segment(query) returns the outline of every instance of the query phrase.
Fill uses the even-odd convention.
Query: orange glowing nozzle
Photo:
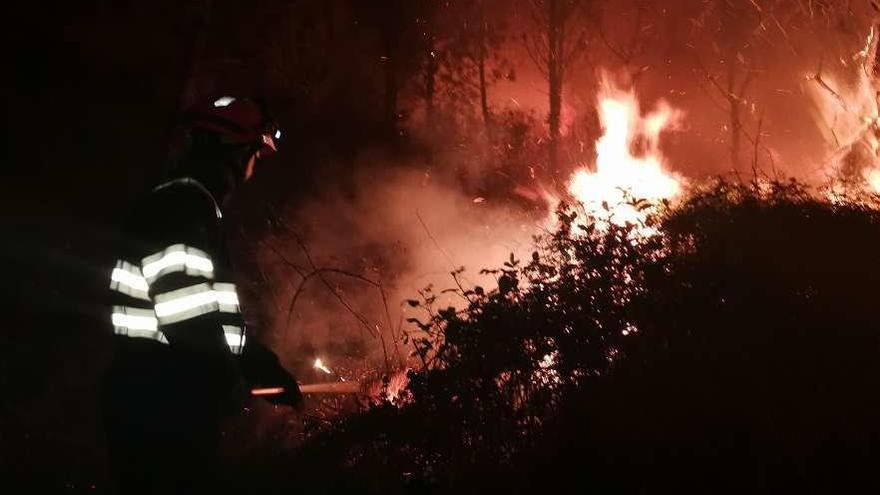
[[[269,388],[259,388],[251,390],[251,395],[256,396],[275,395],[280,394],[285,392],[285,389],[281,387],[273,387]]]

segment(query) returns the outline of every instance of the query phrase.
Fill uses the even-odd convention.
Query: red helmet
[[[277,143],[281,136],[281,132],[275,122],[269,115],[264,105],[251,99],[222,96],[209,103],[198,105],[190,109],[187,113],[188,126],[192,128],[202,128],[216,133],[225,142],[244,145],[253,144],[259,153],[264,155],[277,151]]]

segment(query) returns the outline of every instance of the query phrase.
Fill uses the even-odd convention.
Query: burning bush
[[[844,474],[856,474],[876,458],[880,429],[877,425],[880,339],[873,288],[880,284],[875,248],[880,242],[880,216],[874,203],[833,203],[817,198],[798,183],[719,184],[696,192],[678,206],[647,217],[655,232],[650,235],[632,236],[644,226],[611,224],[602,229],[570,207],[560,209],[557,229],[538,240],[530,261],[509,258],[500,268],[486,271],[496,276],[497,288],[467,287],[458,283],[450,291],[462,298],[463,308],[436,307],[438,291],[429,288],[410,304],[424,308],[417,345],[425,367],[410,374],[411,401],[403,406],[384,405],[338,424],[338,428],[313,440],[297,457],[300,466],[340,469],[334,487],[372,486],[377,492],[429,486],[443,490],[508,489],[521,492],[545,487],[552,480],[566,480],[617,491],[676,486],[698,487],[737,472],[731,486],[786,486],[836,480]]]
[[[559,469],[531,456],[520,464],[562,474],[574,464],[589,466],[590,485],[617,491],[642,491],[663,486],[694,490],[717,489],[722,478],[726,489],[749,491],[802,487],[822,491],[840,490],[842,484],[877,483],[865,478],[880,451],[880,430],[875,419],[880,407],[876,394],[866,393],[880,385],[878,362],[880,335],[873,294],[880,279],[874,246],[880,239],[880,218],[875,197],[862,197],[863,202],[829,203],[794,182],[744,185],[722,183],[695,194],[663,220],[663,260],[645,273],[643,297],[633,309],[639,330],[638,337],[628,340],[616,369],[568,397],[538,452],[560,464]]]

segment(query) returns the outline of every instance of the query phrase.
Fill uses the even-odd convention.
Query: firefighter
[[[114,357],[105,378],[104,405],[110,467],[119,493],[190,493],[216,487],[218,421],[242,408],[252,387],[274,387],[284,392],[266,397],[274,403],[298,405],[302,399],[295,378],[280,365],[277,356],[246,331],[223,233],[222,206],[236,189],[252,177],[257,159],[276,151],[280,133],[263,106],[252,100],[223,97],[187,112],[178,153],[167,181],[154,188],[132,211],[125,224],[120,252],[108,279],[112,303],[109,317],[114,329]]]

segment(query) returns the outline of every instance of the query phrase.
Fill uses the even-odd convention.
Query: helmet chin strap
[[[249,180],[253,175],[258,157],[258,153],[250,150],[247,150],[245,155],[241,155],[232,162],[223,167],[221,173],[224,179],[225,185],[222,192],[222,197],[217,199],[223,204],[227,204],[236,191],[236,190]],[[244,157],[247,157],[246,161]]]
[[[251,155],[247,163],[244,174],[243,182],[247,182],[253,175],[257,159],[259,158],[259,152],[258,152]]]

